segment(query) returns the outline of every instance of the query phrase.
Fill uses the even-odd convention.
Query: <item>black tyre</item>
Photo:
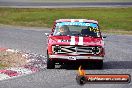
[[[98,69],[102,69],[103,67],[103,60],[96,62],[96,68]]]
[[[55,67],[55,65],[54,61],[53,61],[49,59],[49,55],[47,53],[47,69],[54,69]]]

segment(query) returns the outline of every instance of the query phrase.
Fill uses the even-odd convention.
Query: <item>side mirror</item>
[[[50,33],[46,33],[44,34],[48,37]]]
[[[107,38],[107,36],[105,35],[101,36],[104,38]]]

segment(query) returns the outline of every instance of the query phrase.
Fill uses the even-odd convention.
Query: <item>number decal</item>
[[[99,29],[95,27],[96,28],[92,27],[88,27],[88,31],[89,30],[92,32],[99,32]]]

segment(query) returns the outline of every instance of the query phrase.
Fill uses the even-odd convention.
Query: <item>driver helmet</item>
[[[69,33],[69,29],[67,25],[64,25],[59,27],[59,32],[62,33]]]

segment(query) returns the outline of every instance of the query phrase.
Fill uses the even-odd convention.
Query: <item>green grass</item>
[[[2,69],[4,67],[0,62],[0,69]]]
[[[43,27],[52,27],[54,20],[62,18],[82,18],[93,19],[99,21],[100,26],[102,30],[106,31],[108,30],[117,31],[132,31],[132,7],[128,7],[130,8],[72,8],[58,9],[60,8],[52,9],[25,9],[7,8],[0,8],[0,24],[7,24],[11,25],[26,26]]]

